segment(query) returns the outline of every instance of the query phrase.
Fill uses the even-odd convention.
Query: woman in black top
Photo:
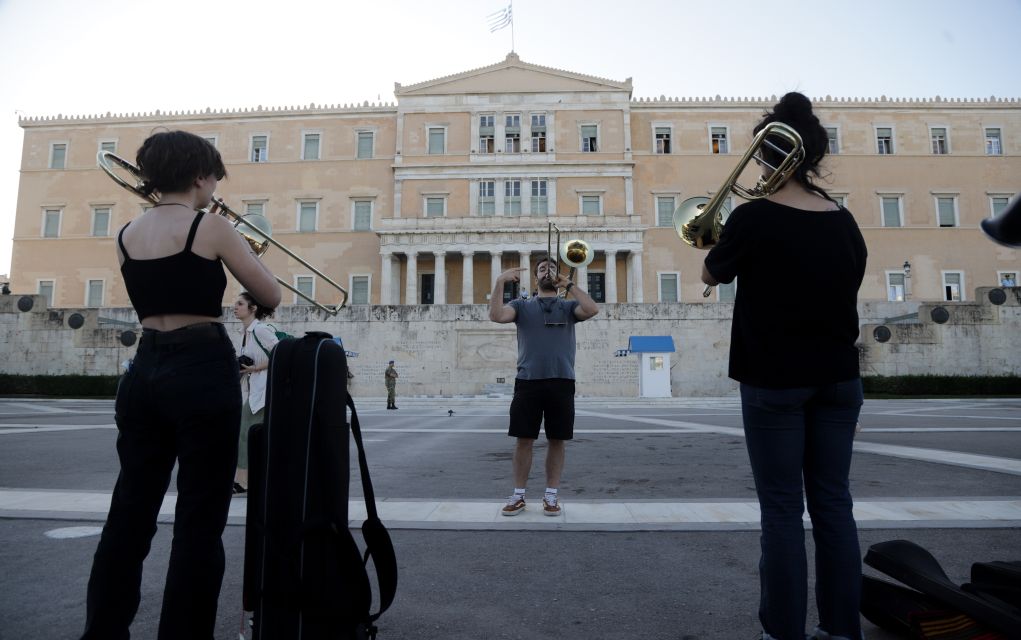
[[[132,364],[119,383],[115,409],[118,430],[117,449],[121,466],[108,517],[95,556],[88,587],[86,628],[82,638],[128,639],[128,630],[139,604],[142,567],[156,529],[156,520],[176,462],[178,466],[174,533],[159,628],[159,639],[212,639],[225,560],[221,536],[226,522],[236,461],[241,395],[236,354],[220,320],[226,279],[223,264],[248,289],[275,307],[280,301],[280,287],[244,240],[224,218],[195,211],[209,205],[218,181],[227,175],[218,151],[207,140],[183,131],[153,134],[141,146],[135,158],[149,192],[161,194],[157,204],[118,233],[118,257],[128,293],[144,330]]]
[[[744,430],[761,511],[760,608],[763,638],[802,640],[805,636],[807,597],[807,569],[803,522],[803,490],[807,500],[816,550],[816,599],[819,621],[813,637],[858,639],[861,635],[859,615],[861,560],[848,480],[855,426],[863,400],[855,342],[858,335],[857,294],[864,275],[867,253],[864,240],[852,215],[812,182],[828,146],[827,136],[805,95],[789,92],[755,128],[756,133],[773,121],[793,126],[804,140],[806,158],[794,175],[773,196],[736,207],[725,225],[721,238],[705,259],[701,279],[711,285],[738,280],[730,353],[730,377],[740,382]],[[777,166],[772,150],[766,150],[766,162]]]

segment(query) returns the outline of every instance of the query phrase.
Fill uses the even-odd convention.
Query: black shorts
[[[531,380],[515,379],[514,395],[510,409],[510,422],[508,434],[513,437],[538,439],[541,424],[545,423],[545,431],[547,439],[558,440],[568,440],[573,439],[575,380],[555,378],[551,379]]]

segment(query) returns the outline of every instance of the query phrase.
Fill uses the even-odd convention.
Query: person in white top
[[[242,395],[242,413],[239,438],[238,460],[233,491],[235,496],[247,492],[248,482],[248,433],[251,427],[263,421],[270,352],[278,341],[275,330],[270,326],[259,321],[272,316],[274,309],[261,306],[249,292],[242,292],[234,304],[233,310],[236,317],[242,322],[244,329],[239,358]]]

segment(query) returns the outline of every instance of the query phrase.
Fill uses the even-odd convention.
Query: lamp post
[[[905,260],[903,267],[904,274],[905,278],[905,290],[904,295],[905,301],[909,298],[910,288],[911,265],[909,261]]]

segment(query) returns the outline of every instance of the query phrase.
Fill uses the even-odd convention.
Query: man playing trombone
[[[490,320],[499,323],[515,323],[517,327],[518,358],[513,400],[510,409],[509,435],[517,439],[513,460],[514,491],[501,511],[504,516],[513,516],[524,510],[526,485],[532,462],[533,445],[539,434],[540,425],[544,423],[548,446],[546,462],[546,488],[543,500],[543,513],[549,516],[561,515],[561,505],[557,495],[565,458],[565,442],[573,438],[575,379],[575,324],[598,314],[598,307],[589,294],[558,272],[555,260],[546,256],[533,269],[537,285],[537,295],[527,299],[516,298],[504,305],[503,295],[506,282],[519,282],[524,267],[507,270],[496,279],[490,299]],[[558,296],[558,289],[565,289],[565,298]]]

